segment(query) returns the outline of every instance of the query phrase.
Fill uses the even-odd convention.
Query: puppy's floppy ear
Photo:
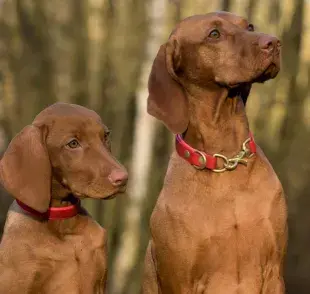
[[[15,136],[9,145],[0,162],[0,178],[4,187],[12,196],[34,209],[40,212],[44,212],[49,208],[51,193],[51,167],[48,154],[43,137],[43,133],[40,128],[30,125],[24,128],[20,133]]]
[[[150,74],[148,86],[149,92],[147,107],[148,113],[153,116],[162,121],[171,132],[175,133],[183,133],[187,128],[189,120],[188,111],[188,102],[182,86],[177,81],[176,71],[180,65],[181,59],[180,48],[176,39],[172,39],[168,43],[161,46],[153,63],[152,69]]]

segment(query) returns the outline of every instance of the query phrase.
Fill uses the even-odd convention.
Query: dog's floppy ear
[[[176,40],[174,39],[161,46],[153,63],[152,69],[150,74],[148,86],[149,92],[147,107],[148,113],[153,116],[162,121],[171,132],[175,133],[183,133],[187,128],[189,120],[188,113],[188,102],[182,86],[177,81],[176,71],[181,62],[180,49]]]
[[[47,150],[43,139],[43,135],[41,129],[32,125],[26,126],[26,127],[12,139],[0,162],[0,178],[5,189],[15,198],[32,208],[40,212],[44,212],[49,208],[51,193],[51,167]]]

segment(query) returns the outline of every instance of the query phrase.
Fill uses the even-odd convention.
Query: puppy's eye
[[[209,37],[213,39],[217,39],[221,37],[219,36],[221,36],[219,31],[216,29],[215,29],[211,31],[209,35]]]
[[[67,145],[69,148],[74,149],[80,146],[79,142],[75,139],[74,139],[70,141]]]
[[[254,31],[254,25],[253,24],[249,24],[248,27],[248,31]]]

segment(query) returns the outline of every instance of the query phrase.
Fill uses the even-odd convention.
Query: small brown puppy
[[[264,34],[255,32],[253,25],[243,18],[227,12],[217,12],[187,18],[177,25],[166,44],[162,45],[154,62],[149,82],[148,112],[163,122],[173,133],[177,134],[176,148],[170,160],[164,184],[150,221],[152,238],[147,249],[143,287],[143,294],[195,294],[284,294],[284,286],[282,272],[287,236],[287,209],[281,184],[272,167],[261,150],[255,143],[250,131],[245,111],[245,104],[253,82],[263,82],[276,76],[280,67],[280,43],[277,38]]]
[[[40,293],[49,294],[55,293],[74,294],[78,293],[93,294],[105,293],[107,267],[106,231],[96,223],[79,204],[79,198],[88,197],[97,199],[110,197],[119,192],[124,192],[128,176],[124,167],[110,154],[109,131],[95,112],[77,105],[61,103],[57,103],[42,111],[35,119],[31,125],[25,127],[11,142],[0,163],[1,182],[8,192],[16,198],[8,213],[0,249],[0,294]]]

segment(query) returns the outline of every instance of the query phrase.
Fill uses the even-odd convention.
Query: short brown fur
[[[95,112],[77,105],[62,103],[57,103],[42,111],[35,119],[31,125],[25,127],[11,142],[0,163],[0,172],[2,184],[12,196],[39,212],[45,212],[49,206],[67,206],[70,202],[70,197],[110,198],[118,192],[124,191],[127,178],[127,173],[125,169],[111,154],[107,128]],[[74,294],[78,293],[93,294],[105,293],[107,268],[106,231],[90,217],[82,207],[77,216],[63,220],[47,220],[32,216],[19,207],[14,201],[8,213],[0,248],[0,293],[7,294],[27,293],[32,294],[39,293],[50,294],[59,293]],[[77,139],[79,143],[78,147],[73,149],[67,146],[72,139]]]
[[[143,287],[143,294],[283,294],[285,290],[283,279],[283,261],[287,239],[287,210],[282,186],[272,167],[258,146],[257,154],[249,160],[247,166],[239,165],[236,170],[218,174],[208,170],[198,171],[174,151],[171,157],[162,190],[150,220],[151,238],[146,254]],[[242,143],[249,137],[249,126],[245,111],[245,104],[253,82],[263,82],[276,76],[280,67],[280,43],[277,38],[253,31],[252,26],[246,19],[227,12],[217,12],[188,18],[179,23],[166,44],[162,45],[154,62],[149,82],[148,112],[163,122],[174,133],[184,133],[184,140],[193,147],[211,154],[220,153],[228,157],[236,156],[241,149]],[[220,32],[220,38],[216,33],[210,34],[215,28]]]

